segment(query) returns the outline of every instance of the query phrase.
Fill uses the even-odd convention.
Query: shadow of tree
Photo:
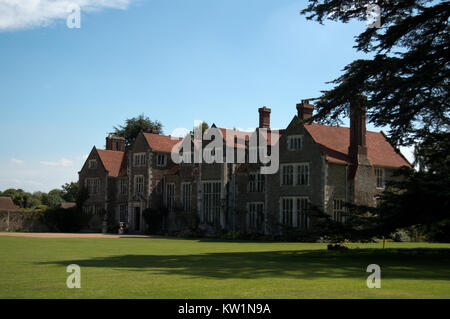
[[[359,278],[368,276],[366,269],[369,264],[380,264],[383,278],[450,280],[450,249],[353,249],[348,251],[337,251],[313,250],[291,251],[239,252],[227,252],[186,255],[124,255],[75,260],[67,260],[39,263],[37,264],[57,264],[62,265],[77,264],[81,267],[110,268],[128,271],[144,271],[154,274],[170,274],[219,279],[296,278],[308,279],[325,278]]]

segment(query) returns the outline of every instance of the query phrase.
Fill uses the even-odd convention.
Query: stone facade
[[[408,162],[388,141],[383,132],[365,132],[365,111],[361,101],[354,102],[350,128],[325,126],[313,123],[305,124],[304,120],[312,116],[313,106],[306,100],[297,105],[297,112],[286,129],[279,131],[280,136],[278,140],[280,168],[275,174],[260,174],[260,165],[248,162],[248,141],[235,139],[234,149],[245,148],[247,156],[245,163],[174,163],[171,156],[172,149],[181,139],[149,133],[140,133],[132,145],[125,147],[125,142],[116,137],[107,137],[106,150],[99,150],[94,147],[79,174],[79,183],[90,191],[91,195],[85,205],[86,209],[109,212],[115,223],[125,222],[131,232],[146,232],[149,226],[145,224],[143,213],[147,208],[162,212],[161,231],[182,231],[194,225],[210,235],[228,231],[241,231],[270,235],[281,235],[285,226],[306,231],[314,229],[314,221],[306,213],[311,204],[318,207],[338,220],[343,221],[344,203],[375,205],[375,198],[391,175],[393,170],[401,166],[411,166]],[[260,129],[270,129],[270,108],[259,108]],[[223,136],[231,134],[251,135],[255,132],[246,133],[223,129],[219,129]],[[210,142],[203,140],[203,146]]]

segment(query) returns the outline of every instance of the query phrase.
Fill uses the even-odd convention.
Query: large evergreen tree
[[[349,104],[353,96],[363,94],[367,96],[367,119],[377,126],[389,126],[391,141],[397,145],[414,145],[419,171],[403,168],[398,173],[402,178],[389,183],[381,197],[381,204],[379,208],[351,207],[347,225],[336,226],[325,216],[326,232],[332,235],[340,234],[349,237],[385,236],[399,228],[414,226],[436,229],[437,224],[448,228],[450,217],[450,158],[449,75],[449,30],[450,2],[431,0],[362,0],[356,1],[334,0],[310,0],[308,5],[302,12],[308,19],[323,23],[326,19],[345,23],[351,20],[367,21],[368,8],[377,4],[380,9],[380,27],[368,28],[356,37],[355,49],[369,54],[368,58],[354,61],[345,67],[342,75],[330,83],[336,85],[331,89],[323,92],[316,104],[317,113],[311,120],[332,124],[340,123],[343,117],[349,116]]]
[[[368,120],[377,126],[389,126],[391,140],[397,145],[410,145],[419,141],[431,132],[438,132],[448,130],[450,125],[448,88],[449,84],[449,30],[448,21],[450,13],[449,1],[417,0],[362,0],[356,1],[334,0],[310,0],[308,6],[301,13],[307,15],[308,19],[322,23],[326,20],[346,22],[353,20],[365,21],[367,17],[367,10],[370,5],[377,4],[381,9],[381,28],[368,28],[356,38],[356,50],[373,54],[373,58],[356,60],[345,67],[343,75],[331,82],[336,86],[324,92],[316,104],[317,113],[314,120],[332,124],[339,123],[343,116],[348,116],[349,102],[354,95],[363,94],[368,97],[367,104]]]

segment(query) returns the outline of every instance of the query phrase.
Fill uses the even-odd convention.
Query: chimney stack
[[[106,138],[106,150],[119,151],[125,152],[126,143],[125,139],[123,137],[113,136],[109,136],[107,137]]]
[[[360,155],[367,157],[366,134],[366,105],[367,97],[360,95],[353,98],[350,103],[350,144],[348,152],[350,157],[357,160]]]
[[[259,113],[259,128],[271,129],[270,128],[270,117],[271,109],[266,107],[267,106],[263,106],[263,107],[258,109]]]
[[[309,103],[309,100],[302,100],[301,103],[296,105],[296,106],[298,113],[298,118],[302,120],[305,120],[311,118],[313,113],[314,107],[313,105]]]

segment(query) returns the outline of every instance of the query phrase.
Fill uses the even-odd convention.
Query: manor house
[[[314,229],[314,219],[309,216],[308,209],[312,204],[327,213],[337,221],[345,222],[345,202],[372,206],[376,205],[376,198],[397,168],[411,165],[400,152],[391,145],[387,136],[382,132],[366,131],[366,117],[363,103],[351,108],[350,127],[329,126],[303,122],[312,116],[314,108],[307,99],[296,105],[297,112],[285,129],[277,130],[277,139],[269,138],[271,134],[270,119],[271,109],[265,107],[259,108],[259,127],[253,132],[244,132],[211,126],[219,131],[226,147],[246,151],[245,163],[174,163],[170,152],[182,139],[142,131],[132,145],[127,145],[124,138],[113,136],[106,137],[106,149],[93,148],[79,174],[79,185],[86,187],[89,193],[84,209],[94,213],[107,212],[113,223],[125,222],[131,232],[142,233],[152,226],[164,231],[181,231],[185,228],[198,228],[209,234],[216,234],[226,231],[236,230],[269,235],[280,235],[286,227],[307,231]],[[262,129],[266,132],[269,154],[271,149],[279,149],[279,169],[274,174],[261,174],[259,164],[248,162],[249,137]],[[155,214],[154,225],[147,225],[143,214],[148,208],[151,214]],[[204,141],[202,148],[211,141]]]

